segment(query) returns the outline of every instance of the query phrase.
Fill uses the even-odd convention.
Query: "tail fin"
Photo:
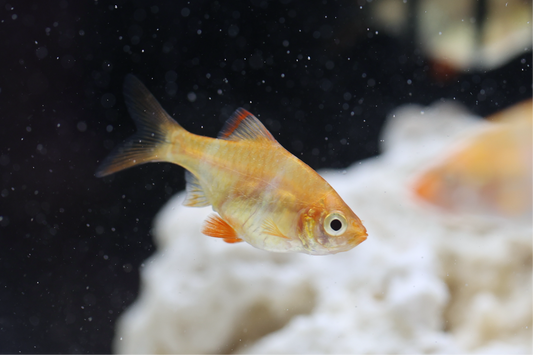
[[[131,74],[128,74],[125,79],[124,88],[124,95],[128,110],[135,123],[138,131],[132,136],[122,145],[116,148],[100,165],[95,174],[99,178],[143,163],[164,161],[168,147],[171,143],[170,137],[171,133],[177,129],[183,129],[177,122],[172,119],[160,105],[155,98],[142,83],[141,81]]]

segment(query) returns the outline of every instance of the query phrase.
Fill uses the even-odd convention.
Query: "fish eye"
[[[346,231],[347,227],[347,223],[346,219],[342,213],[338,212],[333,212],[326,216],[324,223],[324,229],[327,234],[331,236],[338,236],[342,234]]]

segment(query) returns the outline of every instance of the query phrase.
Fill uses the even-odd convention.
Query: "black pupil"
[[[330,223],[330,227],[335,231],[339,231],[342,227],[342,223],[341,221],[337,219],[333,219]]]

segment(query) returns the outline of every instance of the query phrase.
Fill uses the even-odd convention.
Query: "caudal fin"
[[[95,174],[99,178],[143,163],[165,161],[166,154],[171,143],[170,137],[172,132],[178,129],[183,129],[177,122],[172,119],[160,105],[155,98],[142,83],[141,81],[131,74],[128,74],[125,79],[124,88],[123,90],[128,110],[136,125],[137,132],[132,136],[122,145],[116,148],[100,165]]]

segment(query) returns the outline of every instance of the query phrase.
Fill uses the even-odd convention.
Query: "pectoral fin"
[[[263,228],[263,233],[266,234],[286,239],[290,239],[290,238],[284,235],[279,229],[277,225],[273,221],[269,219],[264,222],[262,226]]]
[[[224,241],[228,243],[235,243],[243,241],[238,236],[236,231],[225,221],[221,217],[217,215],[210,215],[206,221],[204,226],[202,229],[202,233],[208,236],[218,238],[223,238]]]

